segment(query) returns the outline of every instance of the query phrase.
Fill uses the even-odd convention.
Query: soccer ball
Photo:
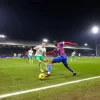
[[[41,79],[41,80],[45,78],[45,74],[41,73],[43,74],[39,74],[39,79]]]

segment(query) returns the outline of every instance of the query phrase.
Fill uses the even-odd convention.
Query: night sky
[[[79,44],[89,43],[90,47],[94,45],[94,36],[91,31],[90,31],[93,26],[96,25],[100,26],[100,2],[95,0],[64,0],[66,1],[60,0],[0,0],[0,33],[2,33],[6,35],[11,39],[16,39],[14,40],[20,39],[18,40],[37,41],[41,41],[43,37],[44,38],[48,38],[51,43],[54,40],[65,41],[69,41],[76,42]],[[100,35],[98,35],[98,40],[100,40]]]

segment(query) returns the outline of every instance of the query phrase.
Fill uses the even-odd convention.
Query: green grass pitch
[[[69,66],[73,68],[77,73],[77,75],[76,76],[72,76],[72,73],[64,67],[62,63],[58,63],[53,65],[52,73],[50,77],[43,79],[45,80],[40,80],[39,81],[38,76],[41,72],[39,70],[37,63],[37,62],[34,58],[34,64],[32,65],[29,64],[28,60],[20,59],[0,59],[0,95],[4,94],[9,93],[26,90],[40,87],[52,85],[60,83],[67,82],[80,79],[96,76],[100,76],[100,58],[84,58],[78,59],[78,57],[76,62],[72,61],[71,63],[70,58],[68,58]],[[63,86],[49,89],[39,91],[25,94],[18,95],[0,99],[1,100],[100,100],[100,79],[93,79],[95,80],[91,80],[73,84]]]

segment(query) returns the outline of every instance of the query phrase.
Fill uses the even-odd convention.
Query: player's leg
[[[41,65],[41,61],[40,56],[36,56],[35,58],[38,62],[38,65],[41,72],[44,72]]]
[[[74,56],[74,60],[76,61],[76,56]]]
[[[41,60],[39,60],[38,64],[41,72],[45,72],[44,71],[42,68],[41,64]]]
[[[47,61],[44,56],[40,56],[42,57],[40,58],[43,62],[44,61],[45,68],[46,72],[48,70],[47,67]]]
[[[30,56],[30,61],[32,65],[32,56]]]
[[[47,76],[51,76],[50,75],[52,68],[53,63],[57,63],[58,61],[58,63],[62,61],[62,58],[59,56],[54,58],[53,59],[50,63],[48,67],[48,72]]]
[[[62,62],[67,69],[72,72],[75,77],[76,73],[73,69],[68,66],[67,57],[64,57]]]
[[[47,64],[47,60],[44,60],[45,70],[48,71]]]
[[[28,61],[29,59],[29,57],[27,56]]]
[[[47,61],[45,61],[44,60],[45,70],[48,71],[47,65]]]
[[[52,60],[49,65],[48,68],[48,75],[50,75],[52,68],[53,62],[54,64],[53,60]]]
[[[23,57],[25,61],[25,56],[23,56]]]
[[[24,61],[26,58],[26,56],[24,56]]]
[[[31,58],[32,57],[28,56],[29,60],[30,65],[31,63]]]
[[[33,65],[33,56],[31,56],[31,62]]]

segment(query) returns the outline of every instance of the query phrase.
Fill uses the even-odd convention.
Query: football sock
[[[47,69],[47,62],[44,62],[45,68],[46,71]]]
[[[75,73],[75,71],[67,65],[64,66],[71,71],[73,73]]]
[[[29,59],[29,63],[31,64],[31,59]]]
[[[39,67],[41,72],[43,72],[41,65],[41,63],[39,63]]]
[[[52,64],[51,63],[48,67],[48,75],[50,73],[52,68]]]

